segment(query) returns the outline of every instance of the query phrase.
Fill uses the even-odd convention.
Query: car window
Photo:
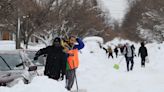
[[[4,59],[0,58],[0,70],[2,71],[6,70],[10,70],[10,69],[3,60]]]
[[[35,61],[33,60],[35,56],[36,52],[37,51],[26,51],[26,52],[28,56],[32,61],[35,65],[39,66],[43,66],[45,64],[44,61],[45,57],[43,56],[38,57],[38,60]]]
[[[0,54],[0,70],[3,71],[11,70],[18,69],[23,69],[23,66],[17,67],[15,66],[23,62],[20,55],[18,54],[7,54],[9,53],[6,54],[2,53],[4,54]]]

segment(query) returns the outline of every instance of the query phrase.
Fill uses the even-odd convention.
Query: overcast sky
[[[103,5],[103,7],[107,8],[109,11],[112,17],[116,19],[121,20],[124,16],[126,12],[127,7],[128,5],[127,4],[127,0],[101,0]]]

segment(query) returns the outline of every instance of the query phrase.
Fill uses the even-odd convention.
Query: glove
[[[34,60],[38,60],[38,56],[37,58],[35,55]]]
[[[60,78],[61,82],[64,78],[64,75],[62,74]]]
[[[64,79],[64,75],[62,75],[61,78],[62,81]]]

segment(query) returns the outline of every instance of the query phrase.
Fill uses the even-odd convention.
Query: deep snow
[[[77,70],[77,76],[78,84],[80,89],[87,89],[87,92],[164,92],[164,72],[163,68],[164,62],[163,63],[164,57],[164,43],[160,44],[155,43],[149,44],[145,44],[148,49],[149,58],[150,62],[146,63],[146,67],[141,69],[140,64],[140,57],[135,57],[134,60],[135,64],[134,65],[134,70],[129,72],[126,71],[125,59],[122,55],[117,58],[116,59],[114,54],[114,59],[108,59],[106,54],[104,50],[99,48],[97,41],[102,41],[102,40],[98,38],[98,39],[94,37],[95,38],[88,38],[84,41],[85,43],[85,48],[81,50],[79,54],[80,60],[80,66]],[[22,82],[21,82],[14,86],[10,88],[4,87],[0,87],[0,92],[37,92],[35,91],[42,92],[68,92],[65,88],[65,81],[60,81],[58,82],[51,79],[49,79],[45,76],[41,76],[34,78],[34,79],[31,84],[22,84]],[[136,54],[138,53],[138,49],[140,45],[141,44],[133,43],[133,42],[116,39],[114,39],[114,40],[107,43],[104,46],[110,45],[112,48],[119,43],[125,43],[127,42],[131,44],[134,44],[136,48]],[[114,69],[112,65],[117,64],[117,63],[121,61],[119,70]],[[76,89],[76,82],[73,87],[73,90]],[[1,42],[0,45],[2,45]],[[10,45],[12,44],[7,44]]]

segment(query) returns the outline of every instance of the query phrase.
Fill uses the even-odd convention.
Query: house
[[[14,40],[15,39],[15,35],[14,34],[7,31],[1,31],[0,29],[0,40]]]
[[[6,29],[5,26],[7,25],[3,24],[0,23],[0,40],[14,40],[15,38],[14,34]]]

